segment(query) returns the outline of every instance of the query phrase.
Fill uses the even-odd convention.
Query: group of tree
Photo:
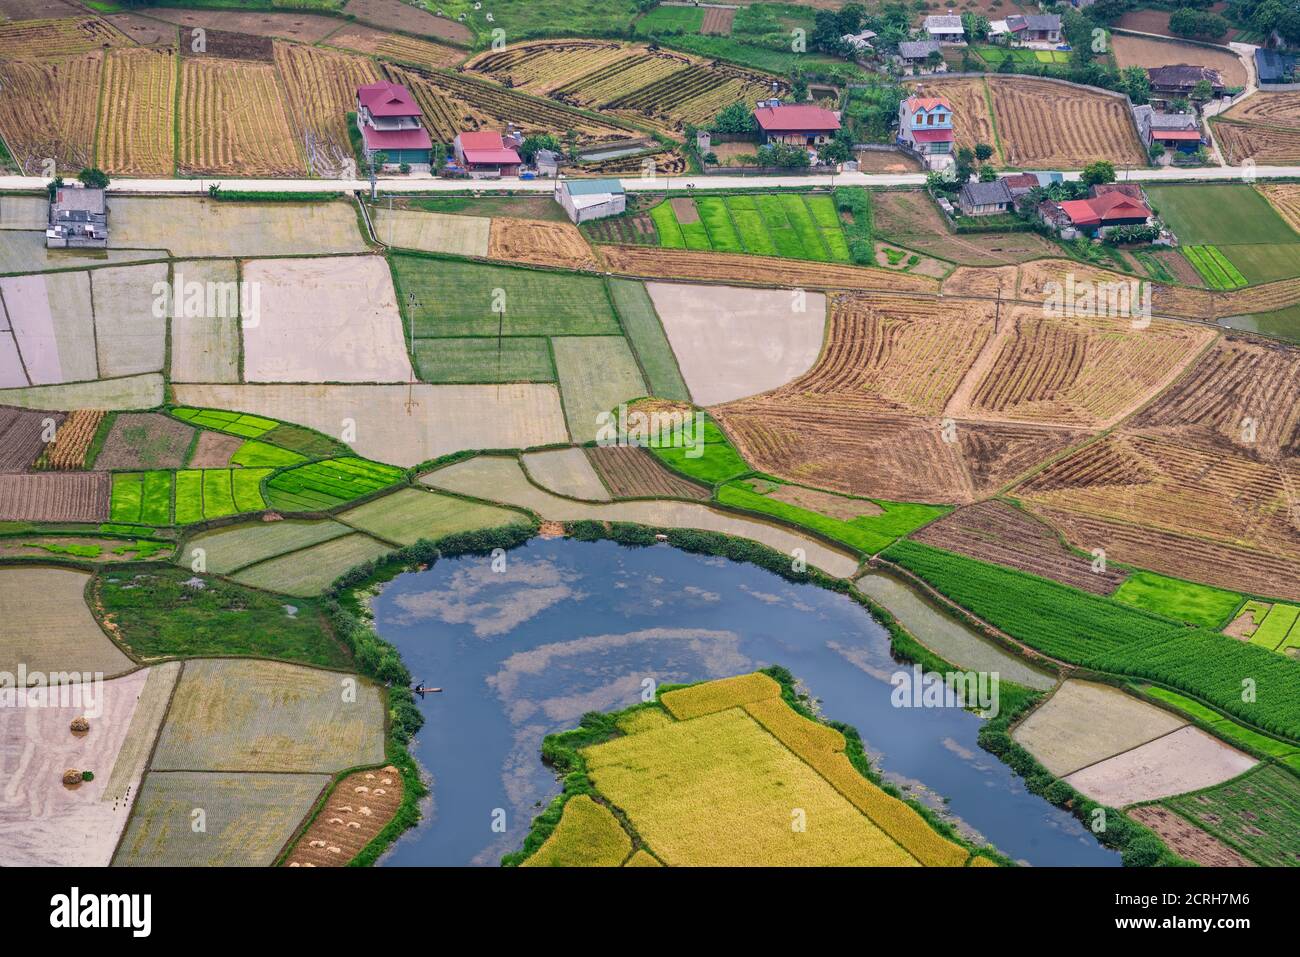
[[[91,188],[106,189],[110,181],[109,176],[99,168],[93,167],[82,168],[78,174],[77,179],[82,185]],[[65,186],[65,179],[60,175],[56,175],[46,186],[48,197],[52,203],[59,188]]]
[[[1290,46],[1300,46],[1300,0],[1236,0],[1229,10],[1235,20],[1244,27],[1260,34],[1267,39],[1275,32],[1280,36],[1284,44]]]
[[[1191,39],[1210,40],[1218,39],[1228,32],[1230,25],[1226,19],[1216,13],[1188,8],[1179,8],[1170,15],[1169,26],[1171,33]]]

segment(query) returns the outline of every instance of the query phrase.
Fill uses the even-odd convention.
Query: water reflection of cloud
[[[390,614],[388,621],[401,627],[432,620],[454,625],[470,624],[476,636],[482,638],[505,634],[549,608],[565,600],[582,601],[587,595],[574,585],[582,576],[574,571],[561,568],[549,559],[526,561],[515,559],[507,563],[504,571],[496,572],[487,560],[457,569],[443,586],[436,589],[395,595],[393,603],[399,611]]]
[[[651,628],[629,632],[590,636],[555,642],[512,654],[505,659],[496,673],[488,676],[486,680],[507,705],[508,713],[519,707],[517,696],[525,679],[554,672],[561,668],[585,670],[594,677],[608,671],[609,665],[601,658],[619,650],[636,649],[652,650],[659,665],[631,669],[637,682],[673,667],[669,656],[686,655],[699,665],[691,671],[703,670],[709,678],[741,673],[752,668],[751,659],[740,651],[741,635],[728,630],[693,628]],[[626,673],[629,667],[620,660],[617,666]],[[538,704],[545,710],[545,701]]]
[[[890,683],[890,678],[899,669],[891,662],[881,662],[878,656],[874,654],[870,648],[863,646],[848,646],[835,641],[827,641],[827,647],[838,654],[846,661],[870,676],[886,683]]]

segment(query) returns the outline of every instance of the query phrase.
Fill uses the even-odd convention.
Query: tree
[[[519,153],[524,162],[529,164],[533,163],[538,151],[547,150],[557,153],[561,151],[561,144],[557,137],[549,134],[537,134],[526,137],[520,146]]]
[[[984,162],[993,156],[994,151],[992,147],[985,143],[977,143],[974,149],[974,155],[977,160]]]
[[[566,134],[565,139],[568,156],[571,162],[576,162],[578,157],[578,135],[576,130],[570,129]]]
[[[78,179],[84,186],[101,189],[106,189],[109,184],[109,176],[103,171],[94,167],[88,167],[82,169],[78,175]]]
[[[1203,39],[1215,39],[1228,32],[1229,24],[1224,18],[1216,14],[1185,8],[1174,11],[1169,20],[1169,25],[1171,32],[1180,36]]]
[[[760,147],[757,152],[759,165],[783,168],[805,168],[809,166],[810,162],[807,151],[803,147],[776,143],[772,143]]]
[[[987,17],[971,12],[966,12],[960,15],[967,40],[978,42],[985,42],[988,38],[991,25]]]
[[[1114,165],[1108,161],[1100,160],[1084,167],[1081,176],[1081,181],[1089,186],[1112,183],[1116,180]]]
[[[53,202],[57,192],[64,184],[64,180],[62,176],[56,175],[47,185],[48,201]]]
[[[943,57],[941,51],[935,50],[926,56],[926,64],[932,71],[937,69],[943,62]]]
[[[752,110],[742,101],[738,101],[723,108],[717,115],[712,126],[714,132],[725,134],[744,134],[752,132],[755,126]]]
[[[866,10],[864,6],[858,3],[851,2],[844,5],[836,15],[837,25],[840,34],[856,34],[862,30],[866,16]]]
[[[1202,79],[1196,83],[1191,94],[1192,101],[1199,103],[1204,103],[1211,99],[1214,94],[1212,84],[1206,79]]]
[[[1148,151],[1150,159],[1153,163],[1159,160],[1165,154],[1166,150],[1165,146],[1160,141],[1153,141]]]
[[[981,182],[993,182],[998,178],[997,173],[994,167],[990,165],[985,165],[980,168],[978,177]]]
[[[803,103],[808,99],[809,89],[807,80],[802,71],[795,71],[791,77],[791,99],[796,103]]]
[[[1132,66],[1123,69],[1120,74],[1124,90],[1136,106],[1149,103],[1151,90],[1149,74],[1145,68],[1138,66]]]
[[[1112,23],[1126,12],[1134,7],[1132,0],[1097,0],[1094,4],[1086,9],[1086,13],[1089,17],[1099,23]]]

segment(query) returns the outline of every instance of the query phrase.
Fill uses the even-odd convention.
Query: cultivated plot
[[[339,521],[385,541],[408,546],[422,539],[436,541],[448,535],[515,524],[526,524],[529,518],[520,512],[467,501],[463,499],[416,488],[405,488],[342,513],[338,517]]]
[[[227,574],[276,556],[304,550],[322,542],[349,534],[350,528],[337,522],[287,520],[273,523],[261,522],[227,526],[201,533],[189,539],[177,554],[177,563],[190,568],[200,556],[207,571],[219,574]]]
[[[826,317],[826,300],[822,294],[650,282],[646,287],[662,322],[692,396],[699,405],[711,405],[743,398],[781,386],[811,369],[821,349]]]
[[[45,275],[21,276],[0,280],[0,294],[3,298],[13,338],[30,384],[40,385],[87,381],[99,378],[96,356],[94,314],[92,306],[90,274],[86,272],[66,272]]]
[[[15,674],[19,664],[24,664],[29,671],[100,673],[111,676],[130,670],[135,665],[102,631],[86,605],[85,592],[91,575],[77,570],[45,567],[7,567],[0,570],[0,602],[5,610],[0,630],[0,669]]]
[[[341,575],[354,567],[379,558],[392,551],[393,547],[360,532],[334,538],[309,548],[247,566],[233,576],[236,581],[254,587],[300,597],[308,597],[322,593]]]
[[[0,852],[9,866],[107,866],[129,817],[146,763],[180,667],[171,662],[107,681],[99,688],[78,689],[60,704],[34,709],[0,708],[0,769],[7,783],[0,801]],[[70,786],[61,783],[64,772],[71,769],[92,773],[92,778]],[[78,734],[68,729],[74,719],[88,716],[90,730]]]
[[[645,395],[648,391],[626,340],[620,336],[565,336],[554,338],[551,343],[570,435],[575,442],[586,442],[596,438],[601,426],[601,416],[622,403]]]
[[[381,257],[365,257],[262,260],[248,263],[243,270],[244,281],[255,284],[260,291],[260,314],[255,322],[246,318],[243,324],[244,374],[246,382],[409,382],[413,377],[402,332],[402,325],[388,267]]]
[[[544,488],[559,495],[591,501],[609,501],[611,496],[582,448],[568,448],[529,453],[522,455],[523,466],[530,479]]]
[[[174,266],[174,288],[195,291],[195,295],[183,295],[178,309],[173,301],[171,324],[170,377],[173,382],[239,382],[240,324],[240,296],[237,265],[232,261],[195,261],[177,262]]]
[[[489,239],[492,221],[484,217],[451,215],[417,210],[398,209],[376,206],[371,211],[376,234],[382,242],[393,247],[466,256],[484,257],[488,255]]]
[[[40,473],[36,474],[0,474],[0,521],[79,522],[100,522],[109,517],[109,484],[107,476],[100,474],[70,473]]]
[[[167,281],[167,266],[163,264],[97,269],[89,274],[94,307],[95,337],[98,360],[98,378],[114,378],[163,371],[165,358],[167,322],[165,309],[155,309],[156,287]]]
[[[378,687],[356,676],[270,661],[230,659],[194,659],[186,662],[150,765],[151,771],[184,770],[231,771],[331,772],[344,768],[383,762],[384,721],[382,695]]]

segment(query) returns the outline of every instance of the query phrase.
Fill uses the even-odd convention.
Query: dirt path
[[[973,391],[988,373],[999,355],[1003,345],[1014,331],[1015,323],[1008,317],[1001,321],[995,334],[989,337],[981,351],[950,398],[943,411],[944,417],[959,418],[967,416]]]

